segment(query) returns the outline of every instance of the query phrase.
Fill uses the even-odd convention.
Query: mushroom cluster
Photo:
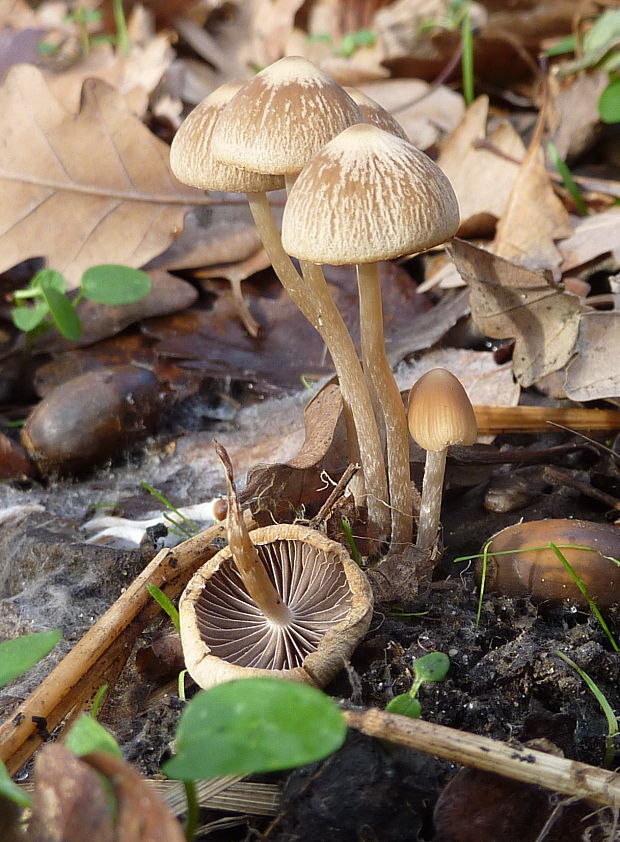
[[[452,237],[459,225],[458,204],[450,183],[438,167],[405,139],[402,129],[381,107],[354,91],[346,91],[304,58],[287,57],[262,70],[248,82],[224,86],[209,96],[190,114],[177,133],[171,149],[171,169],[180,180],[195,187],[247,193],[253,217],[275,271],[293,301],[320,334],[331,354],[342,394],[348,440],[348,459],[362,466],[353,490],[357,503],[367,507],[369,533],[381,541],[389,536],[392,549],[412,542],[416,497],[410,474],[408,431],[404,405],[388,362],[384,344],[378,262],[431,248]],[[353,341],[327,287],[321,264],[353,264],[358,273],[362,356],[360,362]],[[288,193],[280,237],[266,193],[285,185]],[[290,257],[299,258],[301,271],[297,270]]]

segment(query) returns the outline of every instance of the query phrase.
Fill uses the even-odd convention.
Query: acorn
[[[549,545],[555,544],[571,566],[593,601],[599,606],[608,606],[620,601],[620,564],[612,559],[620,560],[620,530],[613,525],[573,519],[546,519],[537,521],[519,523],[504,529],[493,536],[488,547],[488,560],[484,588],[507,596],[528,597],[536,603],[566,600],[579,607],[587,607],[588,603],[570,573]],[[480,584],[482,573],[482,559],[478,559],[476,566],[476,579]]]
[[[22,444],[43,475],[57,472],[65,475],[82,472],[113,457],[133,446],[155,430],[161,416],[168,390],[149,370],[127,365],[123,365],[89,372],[72,379],[53,389],[38,405],[28,419],[22,431]]]

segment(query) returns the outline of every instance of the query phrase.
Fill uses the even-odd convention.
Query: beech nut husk
[[[550,541],[556,545],[569,563],[595,603],[600,606],[608,606],[620,601],[620,566],[611,559],[620,559],[620,530],[613,525],[573,519],[546,519],[516,524],[499,532],[491,538],[485,584],[485,590],[510,596],[529,597],[536,603],[566,600],[579,607],[586,607],[588,603],[569,572],[549,546]],[[482,571],[482,559],[478,559],[476,566],[476,579],[480,582]],[[575,549],[576,545],[587,549]]]

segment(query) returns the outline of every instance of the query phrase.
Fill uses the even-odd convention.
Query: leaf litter
[[[166,147],[144,123],[171,137],[183,103],[194,103],[228,77],[243,76],[288,51],[311,55],[345,81],[374,80],[366,91],[402,116],[411,138],[434,154],[454,181],[462,210],[461,237],[496,237],[493,244],[452,243],[452,254],[469,290],[449,291],[455,271],[428,296],[430,267],[445,256],[417,258],[383,269],[390,358],[408,383],[427,367],[444,364],[462,377],[474,398],[482,385],[484,403],[540,402],[536,385],[557,374],[568,397],[579,402],[619,398],[617,300],[607,276],[618,269],[617,213],[607,199],[619,179],[609,168],[578,181],[602,192],[585,194],[590,216],[579,219],[546,168],[538,135],[526,145],[512,101],[533,111],[538,92],[526,77],[545,37],[560,38],[570,33],[576,4],[535,3],[535,13],[496,2],[486,11],[476,7],[476,78],[489,92],[466,110],[454,82],[440,76],[458,52],[459,33],[446,27],[445,2],[345,4],[256,1],[195,9],[189,3],[151,4],[157,24],[134,38],[129,57],[107,46],[59,64],[45,77],[32,64],[10,69],[0,89],[5,114],[0,173],[6,193],[0,249],[1,269],[40,256],[75,280],[85,268],[103,261],[148,267],[170,294],[115,313],[82,310],[89,347],[69,349],[52,334],[39,341],[35,383],[40,395],[86,371],[132,362],[177,389],[177,399],[160,432],[123,464],[103,467],[84,482],[2,486],[4,508],[35,506],[9,527],[0,579],[8,596],[1,634],[62,619],[75,640],[121,589],[115,570],[133,576],[141,565],[139,549],[121,557],[112,545],[90,548],[77,531],[101,504],[137,519],[153,506],[147,495],[136,490],[136,476],[144,477],[183,504],[221,491],[221,480],[207,444],[215,432],[229,448],[239,474],[249,474],[244,498],[258,517],[308,518],[324,500],[345,462],[338,390],[330,383],[315,392],[302,422],[301,374],[330,375],[330,363],[318,339],[299,322],[269,274],[247,215],[221,198],[182,188],[169,173]],[[571,699],[581,691],[565,672],[554,681],[547,663],[553,648],[568,642],[614,703],[619,667],[586,623],[568,613],[544,613],[494,597],[484,604],[485,628],[472,630],[473,595],[458,586],[446,561],[439,581],[411,607],[426,617],[405,622],[387,613],[362,647],[349,676],[359,699],[382,706],[396,693],[406,691],[411,661],[428,648],[445,648],[459,665],[444,684],[427,691],[428,718],[474,732],[482,716],[472,681],[485,693],[484,727],[507,740],[506,722],[522,740],[537,730],[555,735],[549,715],[563,686]],[[381,829],[385,842],[403,838],[423,816],[450,773],[446,766],[427,760],[420,770],[354,740],[334,761],[335,779],[323,767],[293,776],[271,836],[277,842],[303,831],[304,839],[327,839],[320,814],[304,815],[308,792],[329,806],[326,819],[334,840],[356,838],[356,819]],[[567,487],[550,490],[541,471],[546,461],[567,459],[562,467],[577,480],[590,481],[584,443],[550,431],[535,442],[501,437],[497,446],[454,455],[449,464],[450,503],[444,515],[446,557],[479,550],[481,537],[500,524],[500,515],[483,511],[481,491],[494,472],[517,476],[533,491],[526,517],[581,514],[602,520],[603,512]],[[146,770],[155,772],[175,715],[168,701],[137,707],[126,677],[108,718]],[[601,73],[564,78],[555,101],[559,119],[552,128],[562,155],[587,155],[597,134],[590,100],[585,111],[570,106],[601,86]],[[1,17],[17,30],[29,27],[76,37],[58,9],[53,24],[21,2],[0,8]],[[329,278],[349,326],[355,326],[356,299],[347,274],[338,269]],[[365,26],[381,35],[373,45],[347,57],[336,54],[341,37]],[[33,575],[41,554],[66,565],[24,585],[21,562]],[[27,466],[15,446],[4,446],[5,462],[23,484]],[[568,270],[577,274],[584,295],[570,294],[560,280]],[[390,800],[381,794],[385,776],[407,782]],[[7,417],[23,406],[12,387],[6,377]],[[568,740],[563,749],[596,760],[594,749]],[[254,338],[242,324],[242,304],[261,330]],[[16,368],[9,329],[3,371]],[[611,467],[597,460],[597,482],[609,481]],[[430,27],[424,35],[411,24],[419,10]],[[72,594],[79,590],[87,596],[76,617]],[[363,548],[363,524],[347,509]],[[536,803],[543,823],[553,805]],[[520,805],[528,793],[501,794]],[[32,56],[33,38],[15,47]],[[340,508],[336,507],[329,528],[337,532]],[[129,796],[129,818],[136,817],[136,800]],[[158,27],[176,28],[180,43]],[[553,450],[572,446],[571,460]],[[596,16],[596,9],[585,3],[581,14]],[[416,809],[402,810],[416,792]],[[450,816],[450,793],[440,809]],[[332,691],[350,697],[349,684]],[[103,28],[112,10],[104,3]],[[344,793],[337,780],[355,785]],[[436,842],[444,831],[438,815]],[[333,40],[312,42],[322,32]],[[428,782],[419,794],[414,781]],[[8,282],[7,295],[21,283]]]

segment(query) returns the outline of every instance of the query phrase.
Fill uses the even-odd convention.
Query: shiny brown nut
[[[58,472],[64,474],[77,473],[118,455],[154,430],[160,417],[166,390],[150,371],[127,365],[93,371],[70,380],[51,391],[30,415],[22,432],[22,444],[42,473]]]
[[[559,548],[597,605],[607,606],[620,601],[620,566],[610,559],[620,559],[620,529],[612,525],[572,519],[549,519],[516,524],[497,533],[491,541],[484,589],[510,596],[528,596],[535,602],[569,600],[577,606],[587,607],[587,601],[568,571],[549,546],[550,541]],[[483,561],[479,559],[476,565],[476,578],[480,581]],[[568,548],[571,546],[587,547],[587,550]]]

